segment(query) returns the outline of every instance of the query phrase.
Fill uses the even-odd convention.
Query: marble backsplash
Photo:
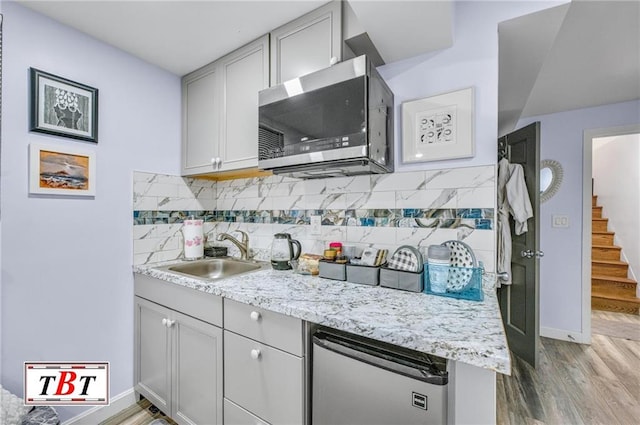
[[[450,239],[462,240],[471,246],[488,271],[495,270],[495,165],[486,166],[338,178],[302,180],[279,176],[221,181],[214,181],[138,172],[134,172],[133,203],[133,223],[134,265],[181,258],[183,253],[181,230],[183,217],[194,215],[205,219],[205,231],[212,241],[216,233],[243,230],[250,234],[250,246],[256,259],[268,259],[274,233],[287,232],[300,241],[304,252],[321,253],[329,242],[337,241],[363,248],[369,246],[394,250],[401,245],[415,245],[426,251],[428,245],[441,243]],[[312,215],[322,216],[321,235],[311,235],[309,223]],[[238,250],[229,243],[230,252],[235,256]]]

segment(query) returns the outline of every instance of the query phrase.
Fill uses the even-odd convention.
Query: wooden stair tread
[[[624,277],[613,276],[603,275],[592,275],[591,277],[592,279],[603,280],[614,282],[623,283],[634,284],[638,283],[635,280]]]
[[[618,295],[614,295],[598,292],[600,291],[592,290],[592,297],[603,299],[619,301],[631,302],[632,303],[639,304],[640,306],[640,298],[634,297],[626,297]]]
[[[603,249],[612,249],[619,250],[623,249],[619,246],[613,245],[604,245],[592,244],[592,248]]]
[[[602,234],[611,235],[615,235],[615,232],[605,231],[592,230],[592,234]]]
[[[628,266],[628,263],[626,262],[621,261],[617,260],[592,260],[592,263],[603,264],[617,266]]]
[[[608,218],[600,218],[594,217],[593,216],[592,221],[608,221]]]

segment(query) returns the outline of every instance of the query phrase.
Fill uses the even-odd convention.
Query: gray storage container
[[[346,266],[347,265],[328,261],[319,260],[319,277],[326,278],[335,280],[346,281]]]
[[[346,267],[346,280],[352,283],[365,284],[375,286],[379,285],[379,279],[380,267],[367,266],[361,265],[356,265],[348,264]]]
[[[423,292],[423,272],[412,272],[389,269],[385,267],[380,267],[380,286],[415,292]]]

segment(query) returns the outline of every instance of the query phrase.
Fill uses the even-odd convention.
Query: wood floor
[[[502,425],[589,425],[593,424],[614,425],[640,425],[640,316],[593,310],[592,315],[593,336],[591,346],[545,338],[541,338],[540,366],[535,370],[514,356],[511,376],[497,375],[497,424]],[[147,401],[143,400],[103,422],[101,425],[174,425],[173,421],[166,417]]]
[[[113,416],[102,422],[98,425],[177,425],[176,423],[166,416],[147,400],[143,399],[137,403],[132,405]]]
[[[594,329],[591,346],[545,338],[541,338],[540,366],[535,370],[518,358],[513,357],[512,376],[497,375],[497,417],[499,425],[549,424],[582,424],[631,425],[640,424],[640,316],[598,311],[593,310],[592,319],[603,322],[604,326]],[[622,333],[612,322],[620,322],[627,331]]]

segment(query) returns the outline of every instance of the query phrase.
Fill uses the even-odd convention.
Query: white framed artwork
[[[407,163],[444,160],[473,157],[475,153],[474,122],[474,87],[464,89],[416,100],[402,103],[402,162]]]
[[[72,147],[61,148],[33,142],[30,146],[29,193],[39,195],[91,196],[95,196],[96,190],[96,160],[94,151]]]

